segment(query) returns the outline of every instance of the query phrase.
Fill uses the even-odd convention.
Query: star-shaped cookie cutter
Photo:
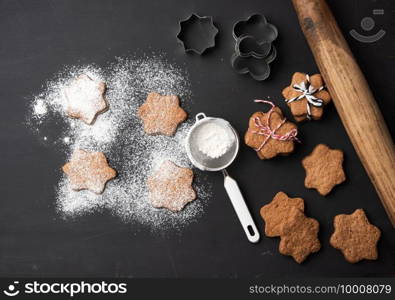
[[[180,31],[177,35],[178,41],[183,45],[185,52],[193,52],[201,56],[207,49],[215,47],[215,38],[219,31],[217,27],[214,24],[212,16],[200,16],[196,14],[191,14],[188,18],[179,22]]]

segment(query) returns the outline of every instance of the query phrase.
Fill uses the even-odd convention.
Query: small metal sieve
[[[235,159],[238,153],[239,147],[239,138],[236,131],[229,122],[221,118],[208,117],[203,113],[196,114],[196,122],[191,128],[186,139],[186,152],[192,164],[201,170],[206,171],[222,171],[224,178],[224,186],[244,230],[250,242],[255,243],[259,241],[260,237],[259,233],[254,222],[236,181],[230,177],[226,169]],[[229,134],[234,136],[234,141],[225,154],[218,158],[210,158],[199,150],[198,140],[198,136],[204,128],[203,124],[214,123],[219,126],[228,131]]]
[[[192,127],[189,132],[187,136],[187,140],[186,147],[188,156],[192,163],[198,168],[204,171],[219,171],[224,169],[232,163],[236,157],[239,149],[239,138],[236,132],[229,122],[223,119],[219,118],[207,117],[204,113],[200,113],[196,115],[196,123]],[[211,158],[206,155],[199,150],[197,137],[204,128],[206,126],[201,126],[209,123],[214,123],[220,126],[229,132],[231,136],[235,136],[235,141],[232,145],[224,155],[218,158]]]

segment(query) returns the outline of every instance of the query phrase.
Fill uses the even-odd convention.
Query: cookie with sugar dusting
[[[357,209],[351,214],[342,214],[335,216],[333,224],[335,229],[330,239],[330,244],[335,248],[341,250],[346,260],[351,263],[355,263],[364,259],[371,260],[375,260],[378,258],[377,243],[381,235],[381,231],[375,226],[370,223],[363,209]]]
[[[188,168],[180,167],[168,160],[163,162],[160,166],[152,175],[148,177],[147,183],[149,194],[148,198],[154,208],[166,208],[173,212],[177,212],[182,210],[186,204],[196,199],[196,193],[192,187],[193,175],[193,171]]]
[[[312,218],[306,217],[304,213],[299,209],[295,207],[292,207],[287,219],[282,226],[280,234],[281,238],[279,246],[279,252],[284,255],[292,256],[297,263],[301,263],[312,253],[318,252],[320,250],[321,246],[320,242],[317,236],[319,231],[319,225],[318,221]]]
[[[70,161],[63,166],[62,169],[69,179],[72,189],[78,191],[87,189],[97,194],[103,193],[106,183],[110,180],[116,177],[116,171],[108,165],[105,155],[101,152],[91,152],[79,149],[76,149],[72,155]]]
[[[106,85],[103,81],[94,80],[86,74],[81,74],[71,82],[69,86],[65,88],[64,92],[67,103],[67,115],[73,118],[79,119],[89,125],[93,124],[98,114],[105,112],[108,108],[108,105],[104,95],[106,89]]]
[[[168,136],[173,136],[179,124],[186,120],[187,114],[180,106],[180,102],[178,96],[174,95],[160,95],[159,93],[151,92],[143,105],[138,108],[138,115],[142,120],[144,124],[144,130],[146,133],[151,135],[160,134]]]
[[[321,195],[326,196],[333,188],[335,186],[345,181],[346,177],[342,166],[343,160],[343,151],[336,149],[332,149],[323,144],[319,144],[314,148],[313,152],[302,160],[302,164],[306,172],[305,185],[308,188],[315,188]]]
[[[278,192],[275,196],[271,202],[263,206],[260,210],[261,216],[265,222],[265,235],[269,237],[275,237],[280,236],[283,223],[287,221],[291,210],[294,207],[298,208],[300,211],[304,211],[304,200],[301,198],[290,198],[286,193],[282,192]]]

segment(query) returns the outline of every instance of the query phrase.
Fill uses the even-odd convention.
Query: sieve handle
[[[252,243],[256,243],[260,240],[260,235],[257,229],[253,219],[246,204],[242,194],[236,181],[227,174],[226,170],[224,170],[224,186],[242,226],[247,236],[248,240]]]

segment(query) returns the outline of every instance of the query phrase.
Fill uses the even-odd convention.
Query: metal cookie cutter
[[[267,42],[259,43],[258,43],[254,37],[248,35],[244,35],[236,40],[235,49],[235,53],[236,53],[241,57],[251,57],[251,56],[258,59],[263,58],[265,58],[270,52],[272,48],[272,44]]]
[[[272,43],[278,36],[277,28],[273,25],[267,22],[266,18],[263,15],[255,14],[245,20],[239,21],[234,25],[232,34],[236,41],[235,48],[235,52],[231,58],[231,64],[238,74],[245,74],[249,73],[255,80],[261,81],[268,78],[271,70],[269,64],[274,61],[278,53]]]
[[[180,30],[177,36],[178,41],[183,45],[185,52],[193,52],[202,55],[207,49],[215,46],[215,38],[219,31],[217,27],[213,24],[213,18],[210,16],[200,16],[196,14],[193,14],[188,18],[179,22]]]
[[[231,58],[231,64],[234,70],[239,74],[250,74],[253,79],[260,81],[266,80],[269,76],[271,71],[270,65],[274,60],[277,55],[276,47],[272,46],[272,50],[267,57],[263,58],[256,58],[252,56],[250,57],[243,57],[234,52]]]
[[[266,18],[262,15],[258,14],[253,14],[245,20],[243,20],[236,22],[233,28],[233,36],[235,40],[245,35],[253,36],[258,43],[272,43],[278,36],[278,32],[277,28],[273,25],[267,22]]]

